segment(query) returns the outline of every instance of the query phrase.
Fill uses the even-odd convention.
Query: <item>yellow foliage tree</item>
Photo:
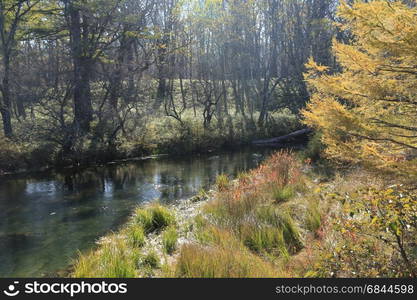
[[[303,113],[306,124],[319,130],[322,134],[322,141],[326,146],[326,153],[329,157],[348,162],[359,162],[379,168],[398,172],[412,178],[417,178],[417,8],[408,6],[400,1],[387,1],[378,0],[369,2],[355,2],[350,5],[344,2],[339,6],[338,14],[344,21],[340,26],[354,35],[353,41],[349,45],[333,40],[333,51],[342,71],[333,75],[327,67],[318,65],[311,58],[307,65],[308,71],[305,76],[310,89],[311,99]]]

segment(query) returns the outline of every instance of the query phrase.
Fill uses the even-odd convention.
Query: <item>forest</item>
[[[64,0],[0,0],[0,184],[0,201],[7,202],[12,185],[6,178],[30,172],[107,166],[151,156],[208,158],[204,166],[217,177],[210,186],[199,186],[193,195],[177,205],[150,201],[135,207],[124,224],[96,234],[97,244],[77,254],[71,253],[72,261],[60,269],[60,276],[83,277],[417,277],[417,8],[415,0]],[[252,146],[259,140],[270,152],[260,164],[229,172],[222,165],[213,172],[211,163],[225,151],[233,153]],[[93,182],[75,174],[55,177],[81,202],[93,197],[81,190]],[[275,143],[267,142],[294,133],[302,133],[301,139]],[[0,242],[12,227],[7,221],[0,222]],[[103,172],[98,184],[103,195],[110,189]],[[124,175],[126,181],[137,175],[133,169]],[[249,158],[254,159],[264,153],[256,148]],[[158,186],[179,184],[169,179]],[[89,214],[100,214],[90,209]]]
[[[335,19],[336,1],[160,1],[90,0],[84,1],[1,1],[1,16],[1,112],[3,128],[1,170],[5,171],[56,165],[81,164],[87,161],[105,161],[148,154],[171,152],[203,152],[210,148],[244,144],[255,138],[274,136],[291,132],[299,127],[299,111],[305,104],[309,97],[303,75],[305,64],[311,56],[319,63],[336,67],[330,48],[332,37],[348,40],[348,36],[331,24]]]

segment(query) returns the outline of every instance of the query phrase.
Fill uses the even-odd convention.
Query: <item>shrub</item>
[[[8,139],[3,136],[0,136],[0,176],[2,172],[11,171],[21,168],[25,166],[23,154],[17,144]]]
[[[169,227],[163,232],[162,237],[162,241],[164,248],[167,254],[171,254],[175,251],[177,244],[178,237],[178,233],[175,227],[174,226],[170,226],[172,227]]]
[[[415,209],[417,205],[417,194],[415,190],[411,190],[401,185],[391,185],[385,188],[384,183],[374,184],[368,180],[367,187],[361,189],[356,186],[354,190],[346,191],[342,194],[328,193],[321,194],[328,199],[334,198],[342,205],[337,216],[326,221],[326,231],[331,230],[332,238],[332,243],[323,243],[319,249],[321,257],[314,271],[322,276],[351,277],[417,277],[417,257],[416,253],[417,235],[416,214]],[[352,185],[352,180],[347,182]]]
[[[314,134],[310,136],[310,139],[308,143],[306,148],[303,150],[301,154],[304,159],[308,158],[314,161],[315,161],[319,160],[324,152],[325,147],[321,140],[321,135],[319,132],[315,132]]]

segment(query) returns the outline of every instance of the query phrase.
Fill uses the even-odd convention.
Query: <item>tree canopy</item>
[[[305,76],[311,91],[311,99],[303,113],[306,124],[316,128],[321,132],[328,156],[343,161],[358,162],[378,168],[398,172],[417,178],[417,103],[416,99],[417,83],[417,9],[400,1],[373,1],[368,3],[356,2],[351,5],[343,1],[337,15],[341,18],[340,27],[354,36],[349,44],[333,39],[333,51],[340,68],[340,72],[332,72],[328,67],[318,64],[312,58],[307,65],[308,71]]]

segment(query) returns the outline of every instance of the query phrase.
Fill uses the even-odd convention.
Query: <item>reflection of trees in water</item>
[[[18,202],[26,192],[26,188],[28,181],[27,179],[18,179],[16,180],[8,180],[0,184],[0,208],[3,206],[9,203],[16,203],[17,200]],[[1,209],[0,209],[0,215],[2,211]]]

